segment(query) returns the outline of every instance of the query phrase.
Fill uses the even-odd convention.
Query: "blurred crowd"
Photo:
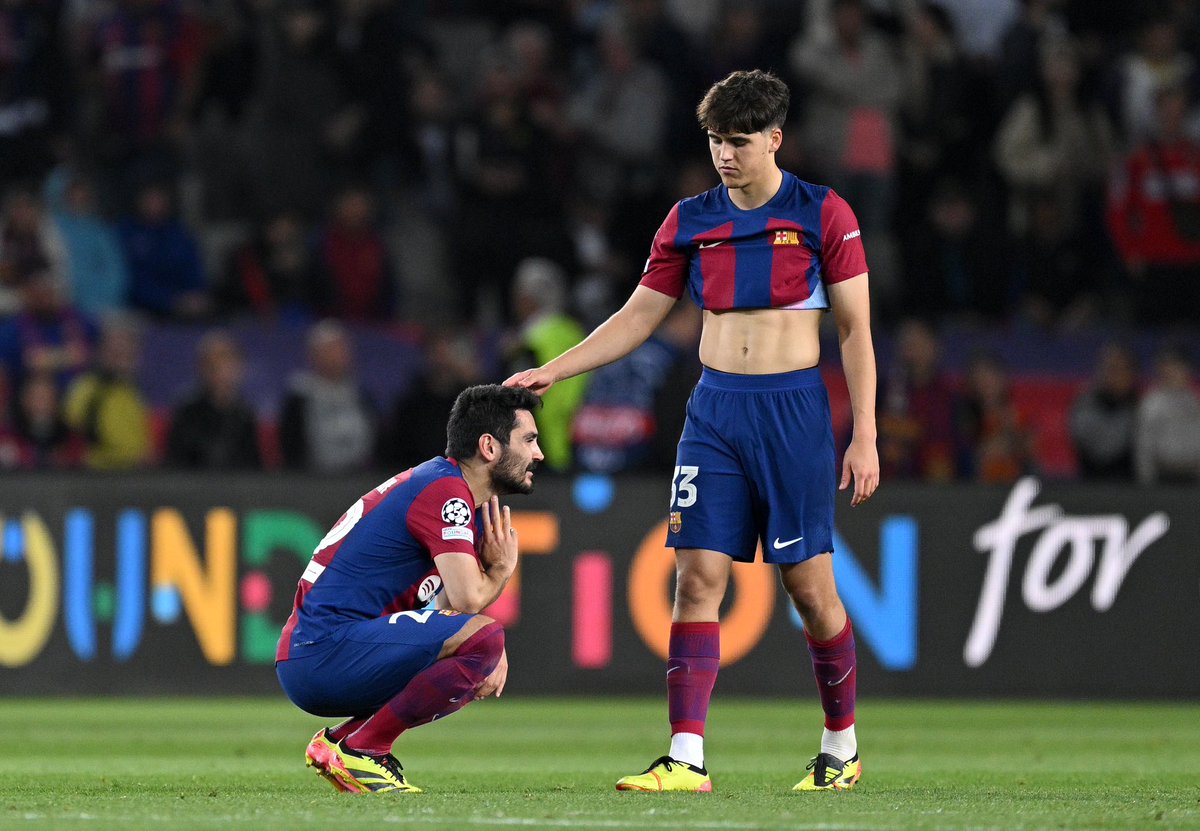
[[[0,466],[122,468],[156,464],[216,470],[282,466],[328,472],[409,463],[439,452],[448,404],[461,386],[557,355],[611,313],[636,283],[652,235],[673,202],[717,184],[692,110],[706,87],[735,68],[772,68],[794,91],[779,165],[806,179],[834,186],[857,211],[869,257],[879,330],[898,344],[881,370],[880,433],[886,471],[894,476],[1000,481],[1038,468],[1027,426],[1005,399],[1009,370],[998,355],[976,355],[962,374],[942,379],[930,358],[943,326],[1174,331],[1196,326],[1200,288],[1200,7],[1187,0],[285,0],[0,0]],[[605,472],[668,464],[695,364],[696,311],[682,307],[653,339],[624,361],[552,390],[542,417],[548,466]],[[1080,474],[1158,481],[1200,479],[1194,375],[1185,350],[1164,334],[1160,358],[1143,372],[1117,343],[1096,355],[1097,379],[1070,413]],[[248,360],[225,327],[245,319],[304,330],[306,363],[270,414],[248,405],[241,393]],[[140,324],[203,327],[194,367],[161,367],[196,379],[194,395],[156,412],[136,386]],[[415,330],[425,355],[418,380],[390,401],[371,401],[361,384],[346,327]]]

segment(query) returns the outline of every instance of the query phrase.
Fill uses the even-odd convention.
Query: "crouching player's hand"
[[[504,650],[496,667],[477,689],[475,694],[477,701],[494,694],[497,698],[501,696],[507,678],[508,664],[506,650]]]

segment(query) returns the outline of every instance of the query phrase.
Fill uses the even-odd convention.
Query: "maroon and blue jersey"
[[[454,551],[477,557],[478,522],[470,490],[456,462],[440,456],[392,477],[356,501],[319,543],[298,584],[293,611],[283,629],[276,653],[277,662],[318,651],[330,645],[329,639],[341,625],[423,608],[441,589],[442,583],[435,563],[437,556]]]
[[[679,299],[686,287],[697,306],[713,311],[768,308],[799,309],[830,309],[826,286],[866,273],[867,265],[857,220],[847,203],[829,187],[814,185],[785,172],[778,192],[765,204],[750,211],[735,207],[724,184],[675,204],[657,233],[640,284]]]

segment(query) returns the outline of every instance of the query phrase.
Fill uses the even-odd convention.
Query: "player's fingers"
[[[850,465],[847,463],[843,465],[842,474],[838,490],[845,490],[851,482],[851,472]]]
[[[502,509],[502,528],[505,536],[515,536],[515,530],[512,525],[510,506],[505,505]]]
[[[503,382],[503,386],[520,386],[522,381],[528,376],[530,370],[526,370],[516,373],[515,373]]]

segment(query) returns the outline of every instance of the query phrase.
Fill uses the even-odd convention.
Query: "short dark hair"
[[[477,452],[479,436],[490,434],[505,447],[517,423],[517,410],[535,411],[541,404],[541,397],[527,389],[490,384],[468,387],[457,396],[448,420],[446,456],[461,460],[473,458]]]
[[[771,72],[757,70],[735,71],[709,88],[697,108],[697,117],[703,129],[718,133],[739,133],[748,134],[781,127],[786,119],[791,95],[786,84]]]

